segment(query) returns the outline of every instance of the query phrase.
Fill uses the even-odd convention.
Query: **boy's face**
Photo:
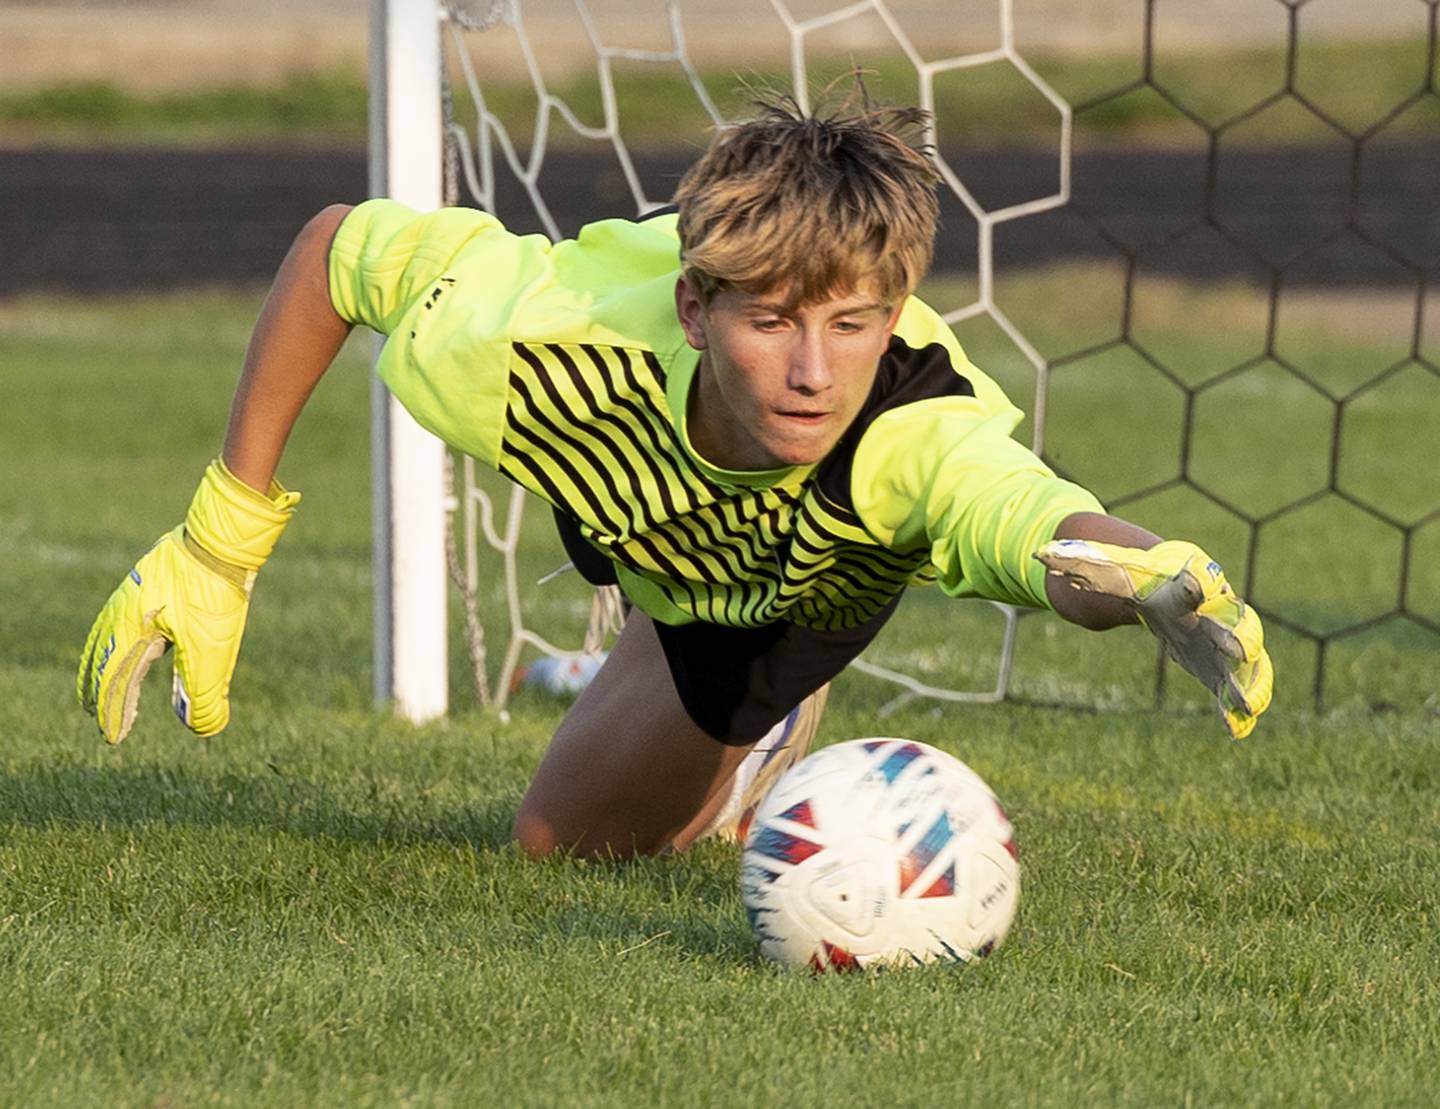
[[[686,417],[693,446],[712,464],[732,470],[760,470],[819,462],[830,451],[858,414],[871,389],[880,361],[899,317],[900,305],[887,306],[868,285],[851,294],[787,309],[783,290],[754,294],[723,287],[706,305],[683,277],[676,289],[677,313],[691,347],[704,352]]]

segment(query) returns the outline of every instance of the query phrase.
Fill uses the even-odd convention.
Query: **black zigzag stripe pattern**
[[[833,482],[813,480],[800,488],[726,488],[710,480],[689,461],[674,429],[665,398],[665,373],[649,351],[595,345],[514,343],[509,402],[500,471],[576,520],[583,537],[605,556],[658,586],[676,607],[698,619],[731,627],[754,627],[783,619],[818,630],[850,628],[877,614],[891,598],[926,569],[926,552],[894,553],[877,545]],[[898,368],[891,364],[876,382],[900,399],[918,399],[914,381],[902,379],[910,388],[894,389]],[[870,419],[888,404],[869,403]],[[821,471],[833,475],[840,464],[828,461]],[[836,454],[852,452],[858,437]],[[951,380],[964,382],[947,367]]]

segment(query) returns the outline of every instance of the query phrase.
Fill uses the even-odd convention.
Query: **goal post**
[[[372,380],[372,496],[373,500],[375,697],[378,704],[392,703],[398,714],[418,723],[444,715],[448,705],[447,583],[445,553],[449,493],[445,445],[416,423],[377,377]],[[371,0],[369,193],[373,196],[388,196],[420,210],[436,210],[443,200],[443,145],[440,103],[440,10],[438,0]]]

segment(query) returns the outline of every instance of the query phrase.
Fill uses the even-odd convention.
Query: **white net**
[[[930,108],[942,188],[935,274],[919,291],[952,324],[969,354],[1029,415],[1019,431],[1057,472],[1090,488],[1110,509],[1159,533],[1200,539],[1263,617],[1275,664],[1314,695],[1405,705],[1425,696],[1440,635],[1440,479],[1428,454],[1440,408],[1440,240],[1434,221],[1440,126],[1440,0],[1204,0],[725,0],[513,0],[452,4],[446,23],[451,198],[493,210],[513,230],[563,237],[597,217],[639,214],[663,204],[714,128],[748,112],[746,83],[790,91],[799,99],[858,66],[878,100]],[[899,685],[898,699],[999,700],[1016,691],[1031,699],[1097,705],[1164,695],[1164,668],[1146,637],[1117,638],[1098,653],[1056,621],[1023,621],[1014,609],[949,603],[934,590],[914,590],[856,669]],[[480,695],[502,706],[523,653],[592,648],[604,625],[574,573],[537,585],[563,559],[548,518],[466,463],[462,495],[467,551],[458,555]],[[499,668],[487,673],[481,631],[505,628]],[[1317,534],[1343,538],[1345,557],[1312,540]]]
[[[1007,65],[1051,104],[1058,120],[1057,188],[1038,198],[986,208],[941,152],[936,159],[944,185],[974,221],[977,283],[972,298],[944,314],[953,323],[984,314],[997,325],[1034,368],[1033,444],[1043,446],[1046,362],[994,301],[994,227],[1065,204],[1069,196],[1070,108],[1029,65],[1017,49],[1011,0],[992,1],[958,17],[953,3],[899,3],[871,0],[839,7],[771,0],[757,6],[578,1],[561,5],[525,0],[447,4],[447,203],[469,202],[558,239],[589,218],[646,212],[667,203],[677,168],[705,144],[707,129],[728,121],[698,62],[739,65],[729,72],[736,88],[759,75],[768,88],[782,85],[806,106],[814,86],[832,76],[847,44],[852,52],[844,64],[866,66],[863,51],[873,48],[904,59],[915,79],[912,101],[934,112],[936,78],[956,70]],[[503,709],[527,649],[563,657],[597,651],[618,621],[618,600],[602,589],[585,616],[573,590],[560,597],[562,557],[527,522],[525,493],[487,482],[467,457],[458,482],[464,554],[451,551],[452,574],[461,588],[474,682],[481,701]],[[901,687],[895,704],[917,696],[956,701],[996,701],[1005,696],[1012,664],[1018,612],[995,604],[995,616],[971,631],[984,688],[962,689],[927,679],[883,641],[854,668]],[[669,157],[632,155],[632,145],[652,146],[644,120],[632,132],[621,101],[628,82],[652,100],[683,98],[696,126]],[[992,44],[966,52],[926,58],[937,26]],[[578,175],[599,172],[609,177],[608,195],[577,197]],[[493,672],[487,649],[487,629],[505,627],[503,652]],[[692,48],[686,29],[698,24],[706,46]],[[528,85],[528,103],[517,107],[515,91]],[[637,73],[637,67],[660,71],[660,81]],[[887,639],[915,643],[900,630]]]

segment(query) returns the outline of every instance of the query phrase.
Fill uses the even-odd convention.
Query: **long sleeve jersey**
[[[680,263],[674,217],[599,221],[565,242],[512,234],[485,212],[454,208],[422,215],[390,200],[372,200],[351,211],[337,232],[328,261],[331,302],[344,319],[387,335],[376,371],[419,423],[450,445],[502,473],[570,516],[587,542],[611,562],[624,594],[654,619],[674,626],[697,620],[751,628],[783,619],[816,630],[846,629],[866,620],[909,584],[935,582],[948,594],[1045,607],[1044,567],[1031,556],[1072,512],[1103,511],[1091,493],[1058,478],[1010,434],[1022,417],[996,384],[972,365],[939,315],[915,298],[907,300],[866,404],[834,450],[817,464],[737,473],[710,464],[692,447],[686,426],[687,402],[702,359],[686,342],[673,303]]]

